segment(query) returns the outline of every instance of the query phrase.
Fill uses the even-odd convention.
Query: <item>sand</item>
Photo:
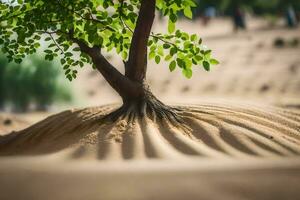
[[[24,118],[16,116],[11,114],[5,113],[0,113],[0,136],[3,135],[10,133],[12,131],[22,130],[23,129],[30,125],[30,123],[26,120]]]
[[[125,120],[120,120],[114,123],[102,123],[101,118],[107,113],[116,108],[116,105],[66,111],[50,117],[22,131],[0,138],[0,152],[3,157],[0,161],[0,193],[3,199],[150,199],[231,199],[281,199],[300,195],[299,185],[300,177],[300,139],[299,130],[300,112],[268,106],[247,105],[206,104],[204,103],[196,106],[183,107],[185,124],[189,126],[190,130],[184,131],[167,123],[159,122],[154,123],[149,119],[137,119],[134,124],[127,125]],[[18,157],[22,155],[27,157]]]
[[[286,46],[279,48],[273,46],[273,40],[280,36],[286,40],[299,37],[300,30],[264,29],[260,20],[251,20],[250,31],[232,35],[229,21],[215,21],[208,27],[202,27],[198,22],[193,24],[183,21],[178,25],[189,32],[200,32],[204,37],[204,41],[211,47],[222,64],[208,73],[199,67],[190,81],[183,78],[180,71],[170,74],[164,63],[157,66],[150,62],[148,81],[155,95],[165,102],[183,110],[184,121],[188,128],[175,127],[165,122],[154,122],[150,119],[136,119],[133,124],[127,124],[126,120],[120,120],[114,123],[103,123],[102,117],[118,107],[119,98],[97,74],[86,68],[74,83],[77,93],[82,98],[78,105],[84,108],[67,110],[51,116],[47,113],[14,127],[6,128],[1,124],[0,149],[0,199],[131,199],[190,199],[229,199],[296,199],[300,194],[300,109],[300,66],[299,47]],[[34,122],[46,118],[30,127],[28,122]],[[157,24],[154,30],[158,30],[165,24]],[[111,59],[121,69],[120,61]]]
[[[182,162],[175,161],[159,162],[161,161],[137,162],[107,162],[103,163],[99,162],[59,162],[51,160],[46,161],[41,158],[32,158],[31,160],[18,158],[19,159],[2,161],[0,167],[1,199],[43,199],[47,200],[58,199],[56,200],[67,199],[77,200],[86,199],[140,200],[163,199],[171,200],[192,199],[205,199],[209,200],[222,199],[228,200],[253,199],[271,200],[290,199],[295,199],[299,196],[300,166],[299,159],[298,161],[287,159],[278,161],[274,160],[270,161],[263,160],[241,161],[208,160],[198,161],[194,160]]]
[[[215,104],[203,104],[188,107],[176,106],[182,110],[184,124],[188,129],[184,129],[183,125],[177,127],[165,120],[155,122],[149,118],[136,118],[133,123],[127,123],[127,119],[107,123],[101,121],[101,118],[119,106],[106,106],[66,111],[52,116],[22,131],[3,136],[0,141],[0,155],[38,154],[68,151],[64,155],[71,158],[92,157],[100,159],[117,159],[180,158],[184,156],[214,157],[214,158],[231,156],[244,159],[248,157],[261,157],[294,156],[300,154],[300,112],[271,107],[262,107],[247,105],[221,105]]]

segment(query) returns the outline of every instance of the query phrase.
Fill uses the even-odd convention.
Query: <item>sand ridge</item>
[[[220,104],[220,105],[204,103],[196,106],[177,106],[184,110],[183,114],[185,123],[189,128],[188,132],[178,127],[174,127],[169,123],[162,121],[152,122],[149,118],[138,119],[132,124],[127,124],[127,120],[120,120],[113,123],[101,123],[101,118],[106,114],[117,108],[116,104],[112,105],[83,109],[70,110],[52,116],[22,131],[0,138],[0,155],[19,155],[56,154],[61,155],[65,159],[77,159],[90,158],[100,160],[124,160],[149,159],[153,158],[160,159],[179,159],[200,157],[201,158],[218,158],[231,157],[239,159],[244,159],[254,157],[288,157],[300,155],[300,112],[273,107],[265,107]]]

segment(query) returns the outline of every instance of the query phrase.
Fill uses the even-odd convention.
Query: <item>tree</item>
[[[5,58],[1,57],[0,58],[0,109],[1,111],[4,107],[5,99],[4,84],[4,79],[3,81],[4,77],[3,74],[4,74],[6,66],[7,66],[7,60]]]
[[[116,119],[122,116],[129,116],[133,117],[139,115],[143,116],[151,113],[152,117],[166,118],[172,121],[180,121],[178,109],[173,109],[159,101],[151,92],[145,82],[148,57],[158,63],[163,59],[169,62],[170,72],[179,67],[187,78],[192,77],[192,67],[202,65],[208,72],[212,64],[218,64],[217,60],[211,58],[211,51],[202,45],[202,39],[195,34],[190,35],[180,30],[176,30],[175,24],[177,20],[177,14],[182,11],[186,17],[192,18],[191,8],[196,6],[193,0],[121,0],[117,1],[111,0],[56,0],[52,1],[40,0],[12,0],[10,1],[1,1],[0,8],[1,15],[0,19],[1,23],[0,30],[2,51],[6,53],[9,60],[19,64],[26,55],[35,53],[40,46],[40,40],[46,41],[48,45],[44,51],[46,60],[52,60],[56,57],[60,57],[66,76],[70,80],[76,78],[77,74],[76,66],[82,67],[86,64],[92,64],[94,68],[98,70],[115,91],[120,95],[123,101],[123,106],[108,116],[112,120]],[[164,16],[168,17],[168,33],[164,34],[151,32],[156,9],[162,11]],[[115,50],[122,58],[124,62],[125,74],[120,73],[105,57],[103,53]]]
[[[30,105],[35,105],[35,110],[44,111],[55,102],[60,101],[65,101],[67,102],[71,100],[71,95],[70,88],[67,88],[65,84],[66,80],[62,77],[60,66],[57,61],[55,62],[50,62],[36,56],[29,56],[25,61],[20,64],[12,63],[8,63],[6,58],[0,54],[0,108],[5,108],[6,104],[10,106],[14,112],[25,112],[29,110]]]

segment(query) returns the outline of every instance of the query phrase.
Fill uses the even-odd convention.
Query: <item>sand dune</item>
[[[150,118],[136,119],[133,124],[127,124],[127,120],[119,120],[114,123],[102,123],[102,117],[117,106],[107,106],[84,109],[66,111],[50,117],[22,131],[0,138],[0,155],[41,154],[56,153],[66,158],[75,159],[88,157],[101,160],[122,159],[147,159],[152,158],[175,159],[197,156],[205,158],[232,157],[243,159],[250,157],[264,157],[295,156],[300,154],[300,112],[271,107],[265,107],[234,105],[201,104],[203,105],[186,107],[178,106],[182,110],[186,127],[176,127],[165,121],[158,121],[154,123]]]

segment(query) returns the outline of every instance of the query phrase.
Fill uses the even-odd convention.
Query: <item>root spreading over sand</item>
[[[120,119],[112,123],[101,121],[105,116],[117,108],[116,106],[108,106],[66,111],[52,116],[24,130],[7,135],[0,138],[0,155],[30,155],[56,153],[71,159],[86,158],[91,158],[103,160],[120,159],[137,159],[160,158],[170,159],[175,158],[182,158],[194,156],[205,157],[233,157],[240,158],[259,157],[294,156],[300,154],[300,112],[275,108],[265,108],[246,106],[210,105],[206,104],[192,107],[176,107],[183,112],[181,114],[184,124],[175,126],[167,120],[157,120],[154,124],[153,119],[146,117],[137,117],[129,124],[127,118]],[[189,129],[181,128],[185,126]]]

